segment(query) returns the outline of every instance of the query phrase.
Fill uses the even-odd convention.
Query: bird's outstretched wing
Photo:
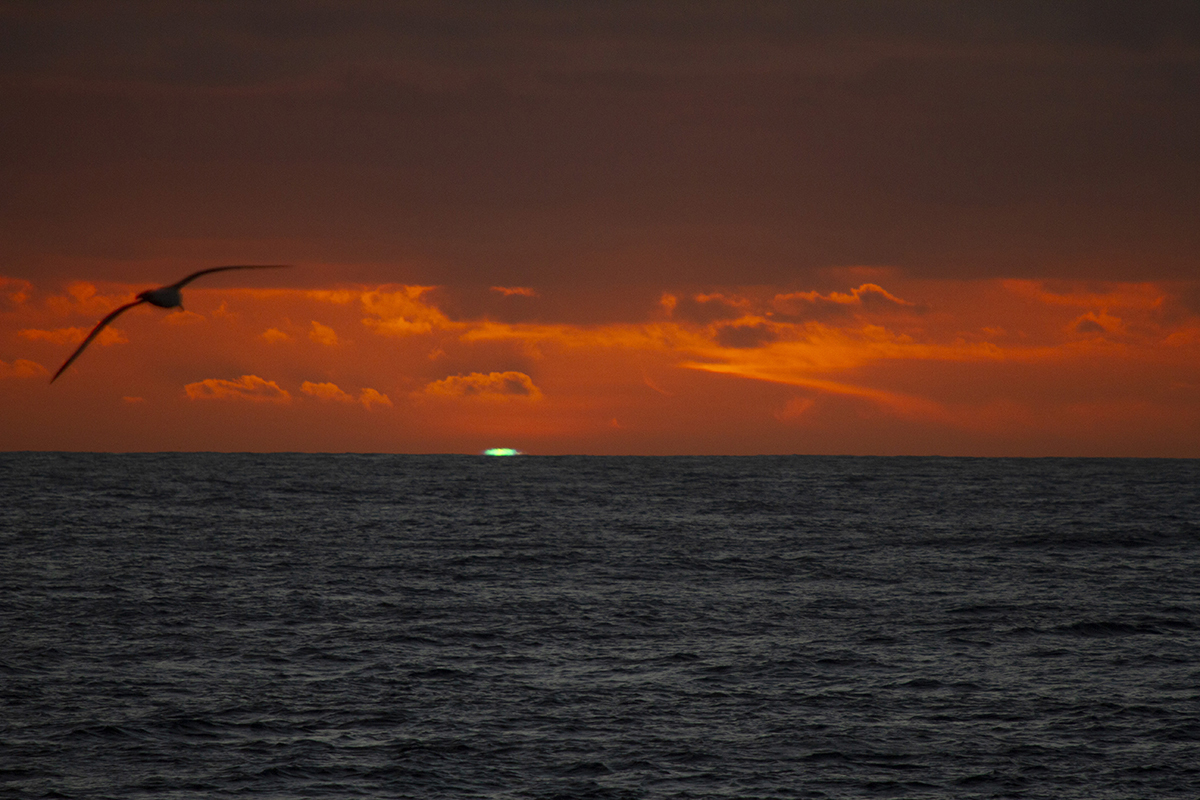
[[[232,270],[269,268],[281,268],[291,266],[286,264],[271,264],[267,265],[237,265],[214,267],[198,271],[189,275],[172,285],[175,289],[180,289],[189,283],[204,275],[217,272]]]
[[[111,312],[96,325],[80,345],[62,365],[51,379],[50,384],[69,366],[110,322],[125,311],[147,301],[139,299],[121,306]]]

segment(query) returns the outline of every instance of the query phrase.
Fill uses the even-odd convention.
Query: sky
[[[536,454],[759,454],[1200,457],[1200,7],[1193,2],[886,2],[271,2],[0,2],[0,450],[474,452],[505,446]],[[141,292],[215,265],[282,263],[291,268],[207,275],[185,288],[183,311],[140,305],[118,318],[53,385],[49,379],[101,317]]]

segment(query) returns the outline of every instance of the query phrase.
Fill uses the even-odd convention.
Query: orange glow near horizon
[[[530,453],[797,453],[1200,456],[1200,317],[1182,301],[1185,287],[1162,283],[1115,283],[1093,286],[993,280],[941,281],[874,275],[869,281],[847,269],[843,287],[832,291],[763,286],[701,292],[647,285],[647,315],[643,320],[585,324],[567,319],[506,321],[500,309],[461,318],[442,310],[451,288],[393,285],[257,289],[188,287],[185,312],[139,307],[120,317],[52,387],[47,379],[102,314],[131,299],[142,286],[73,282],[60,289],[0,277],[0,396],[5,418],[0,447],[10,450],[238,450],[478,452],[499,439]],[[535,304],[555,292],[543,287],[490,287],[497,304],[512,295]],[[592,295],[586,300],[602,308],[614,298]]]

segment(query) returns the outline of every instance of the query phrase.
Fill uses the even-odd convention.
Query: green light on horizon
[[[489,448],[484,451],[482,455],[491,456],[515,456],[523,454],[519,451],[511,448]]]

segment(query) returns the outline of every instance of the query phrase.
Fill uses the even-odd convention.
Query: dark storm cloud
[[[8,197],[1,203],[0,253],[8,264],[40,264],[47,253],[133,258],[172,251],[173,242],[215,242],[291,260],[404,264],[403,269],[360,277],[518,285],[569,281],[601,270],[619,279],[743,283],[780,281],[828,264],[890,263],[928,274],[1175,276],[1189,274],[1200,249],[1193,219],[1200,192],[1200,16],[1195,3],[894,3],[852,3],[137,3],[5,3],[0,9],[0,163]]]

